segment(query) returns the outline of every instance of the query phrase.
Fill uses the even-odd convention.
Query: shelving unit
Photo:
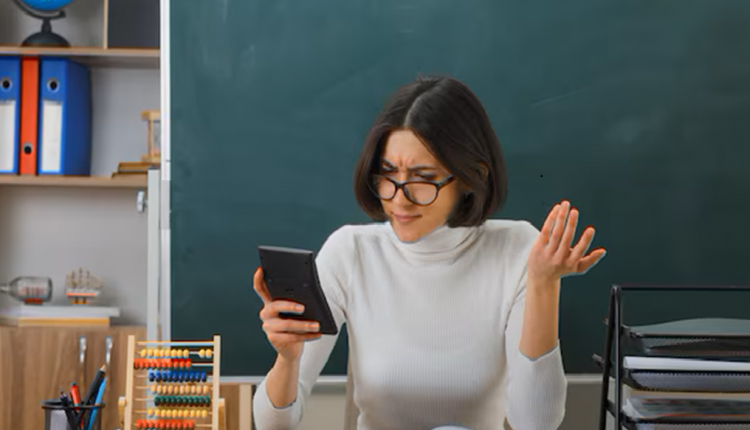
[[[129,176],[116,177],[96,176],[83,177],[69,176],[28,176],[0,175],[0,186],[34,186],[55,187],[110,188],[146,188],[147,184],[147,179],[146,175]]]
[[[130,49],[91,47],[49,48],[37,48],[14,46],[0,46],[0,55],[45,56],[52,56],[67,57],[90,67],[146,68],[158,68],[160,64],[160,51],[156,49]]]

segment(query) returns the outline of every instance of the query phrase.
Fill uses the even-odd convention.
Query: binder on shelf
[[[595,355],[595,359],[602,369],[602,384],[599,429],[605,430],[608,414],[614,417],[615,429],[643,430],[700,429],[732,430],[750,428],[750,341],[750,320],[738,319],[702,318],[635,327],[626,326],[622,320],[622,294],[624,290],[679,291],[750,291],[750,286],[672,286],[614,285],[611,290],[603,357]],[[609,399],[611,378],[614,383],[614,402]],[[624,388],[630,396],[624,399]]]
[[[17,152],[19,135],[20,115],[21,73],[20,57],[0,57],[0,174],[16,174],[18,170],[18,161]]]
[[[38,138],[38,118],[39,96],[39,58],[34,56],[30,57],[24,56],[21,61],[21,86],[20,139],[17,144],[18,149],[19,169],[18,173],[22,175],[37,175]]]
[[[40,83],[39,133],[40,137],[39,158],[39,175],[90,175],[91,153],[91,91],[89,70],[84,66],[66,58],[43,58],[41,62]]]

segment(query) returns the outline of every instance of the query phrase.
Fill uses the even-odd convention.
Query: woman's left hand
[[[528,261],[528,279],[534,279],[536,284],[556,281],[567,275],[573,275],[584,274],[602,259],[607,252],[602,248],[596,249],[584,256],[590,245],[595,233],[593,227],[586,228],[577,244],[573,247],[573,241],[578,220],[579,214],[577,209],[571,209],[568,200],[554,206],[544,223],[540,234],[532,246]]]

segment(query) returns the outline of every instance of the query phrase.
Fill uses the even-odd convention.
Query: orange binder
[[[40,70],[38,57],[23,57],[21,68],[21,99],[19,153],[19,174],[24,175],[37,175],[38,126],[39,86],[39,76]]]

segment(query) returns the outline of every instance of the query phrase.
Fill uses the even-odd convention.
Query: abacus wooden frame
[[[133,430],[134,421],[133,420],[135,400],[134,394],[135,386],[135,370],[134,366],[135,362],[136,346],[152,346],[177,347],[211,347],[213,352],[212,357],[212,371],[210,376],[212,387],[212,407],[211,426],[201,425],[195,427],[200,428],[210,427],[211,430],[224,430],[226,421],[225,417],[224,400],[219,397],[220,391],[221,336],[215,334],[212,341],[136,341],[135,336],[129,335],[128,342],[126,384],[126,394],[124,398],[120,397],[121,422],[124,430]],[[143,388],[146,393],[143,398],[148,397],[147,388]]]

